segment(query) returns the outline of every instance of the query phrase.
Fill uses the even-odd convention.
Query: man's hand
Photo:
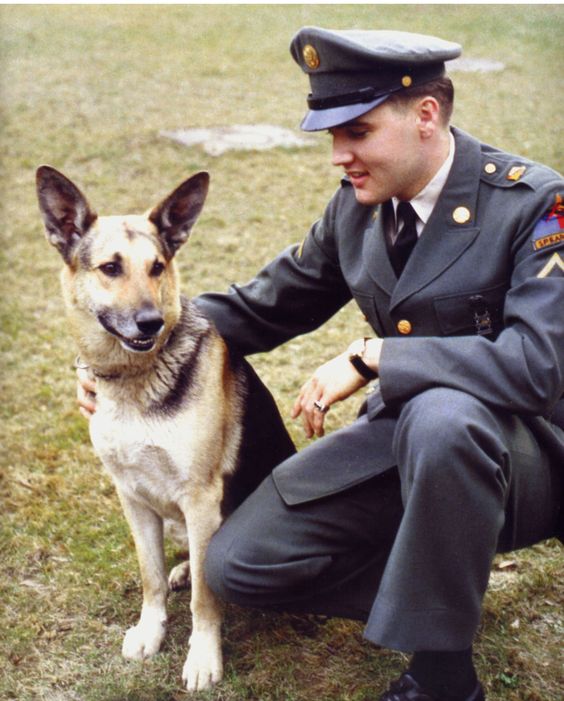
[[[291,416],[294,419],[301,415],[305,433],[308,438],[315,436],[320,437],[324,435],[324,425],[325,415],[333,403],[346,399],[368,383],[353,366],[349,360],[350,348],[347,351],[320,366],[313,375],[302,387],[298,397],[292,409]],[[369,367],[377,372],[378,368],[382,344],[382,339],[377,338],[366,341],[364,360]]]
[[[81,368],[76,369],[77,379],[77,399],[79,406],[79,411],[85,418],[89,420],[96,410],[96,385],[95,381],[91,380],[87,369]]]

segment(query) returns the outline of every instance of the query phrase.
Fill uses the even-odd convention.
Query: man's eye
[[[368,132],[367,130],[356,130],[350,132],[350,138],[355,139],[361,139],[367,136]]]
[[[110,262],[103,264],[99,266],[99,270],[104,274],[109,277],[116,277],[122,274],[123,271],[120,263],[113,261],[115,262]]]
[[[155,261],[152,266],[152,267],[150,271],[150,276],[153,277],[158,277],[164,272],[165,266],[162,262],[158,261]]]

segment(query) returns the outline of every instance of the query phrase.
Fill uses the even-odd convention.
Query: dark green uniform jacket
[[[383,208],[358,205],[352,186],[344,179],[322,218],[314,225],[302,245],[288,248],[245,286],[232,286],[228,295],[206,294],[197,303],[214,321],[231,348],[245,354],[266,351],[294,337],[317,328],[354,297],[376,334],[384,338],[379,387],[368,399],[368,418],[377,419],[384,408],[398,406],[425,390],[439,386],[461,390],[498,409],[524,417],[540,443],[564,464],[564,370],[564,193],[562,176],[546,167],[484,145],[460,130],[453,129],[456,146],[455,157],[446,185],[399,280],[389,263],[383,227]],[[391,467],[391,441],[384,438],[380,456],[356,466],[354,474],[337,465],[304,469],[303,480],[287,480],[275,472],[276,483],[287,503],[305,501],[335,492]]]

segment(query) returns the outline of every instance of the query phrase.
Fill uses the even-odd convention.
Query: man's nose
[[[337,166],[345,166],[349,164],[354,160],[354,156],[346,143],[342,140],[334,137],[332,147],[332,165]]]

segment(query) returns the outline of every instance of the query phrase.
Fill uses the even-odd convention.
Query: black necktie
[[[398,234],[397,238],[390,251],[390,255],[392,266],[397,276],[399,277],[418,239],[416,227],[417,216],[411,204],[407,202],[400,202],[397,208],[397,218],[403,220],[403,225]]]

